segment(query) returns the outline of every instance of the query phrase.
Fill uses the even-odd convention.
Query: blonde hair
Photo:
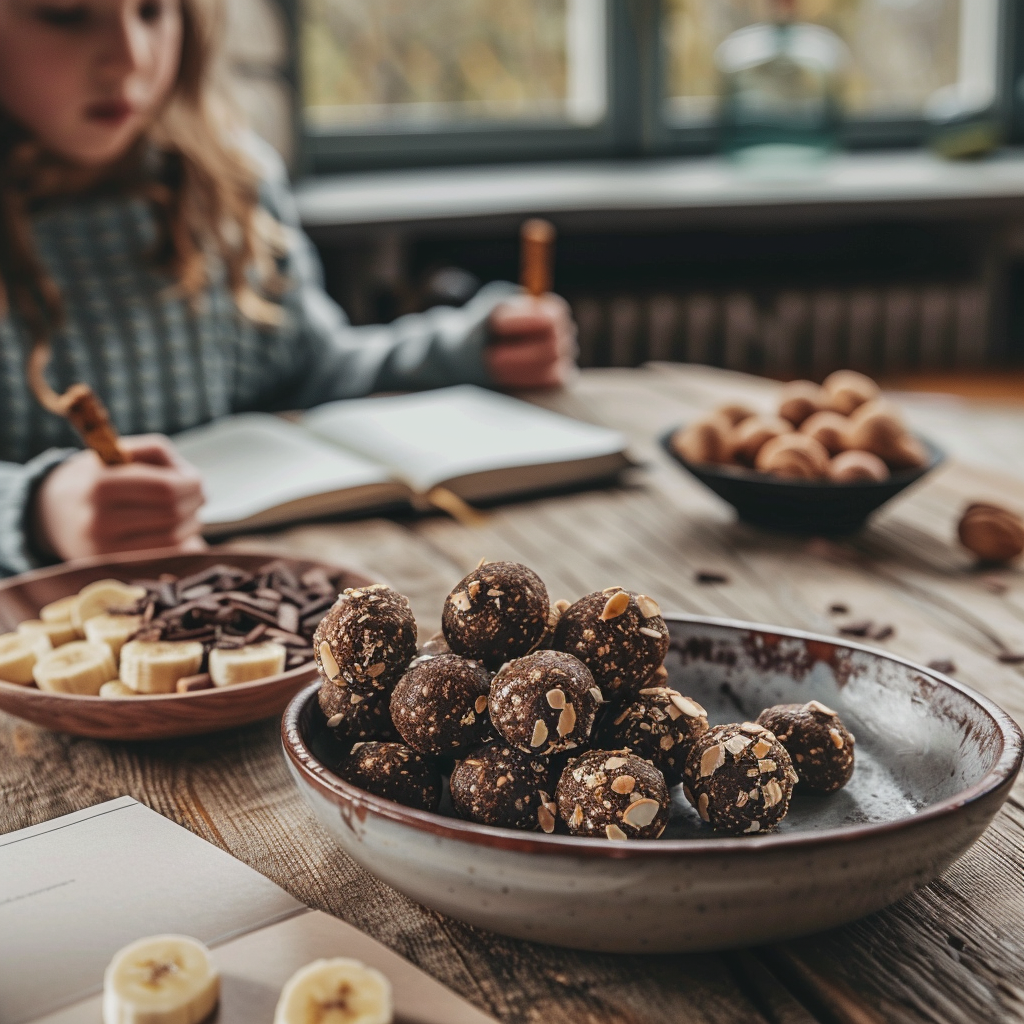
[[[280,321],[280,307],[265,297],[280,288],[274,258],[281,250],[281,229],[258,205],[258,176],[244,155],[230,143],[231,110],[217,81],[217,58],[223,23],[221,0],[182,0],[182,49],[178,76],[167,102],[149,130],[115,165],[105,170],[101,187],[144,197],[154,210],[158,231],[152,258],[174,281],[179,295],[196,299],[209,283],[208,255],[219,258],[240,314],[260,324],[272,324]],[[10,308],[24,320],[34,341],[43,339],[64,320],[62,296],[36,253],[31,227],[31,212],[43,200],[93,187],[95,175],[44,151],[21,127],[0,109],[0,315]],[[152,155],[160,157],[161,173],[153,174]],[[256,288],[249,277],[254,269]]]

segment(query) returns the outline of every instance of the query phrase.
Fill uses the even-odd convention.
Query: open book
[[[377,510],[401,504],[435,504],[429,496],[439,488],[469,502],[487,501],[610,478],[631,463],[625,453],[625,438],[619,432],[573,420],[518,400],[469,385],[414,394],[328,403],[304,414],[296,423],[263,413],[240,414],[180,434],[173,439],[180,452],[203,474],[207,503],[200,513],[206,534],[215,535],[329,515]]]

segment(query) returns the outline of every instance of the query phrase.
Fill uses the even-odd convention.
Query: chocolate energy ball
[[[587,745],[601,701],[601,694],[589,670],[576,657],[557,651],[545,650],[532,653],[503,666],[490,682],[489,707],[491,722],[506,742],[527,753],[547,755]]]
[[[563,612],[556,627],[552,647],[573,655],[586,664],[607,700],[618,703],[628,703],[663,662],[669,646],[669,633],[657,603],[649,597],[616,587],[584,596]]]
[[[401,736],[410,747],[423,754],[459,756],[487,741],[493,734],[488,713],[488,697],[492,675],[481,665],[453,654],[419,657],[396,685],[390,700],[391,717]]]
[[[770,730],[789,753],[802,786],[811,791],[824,794],[836,792],[851,779],[854,769],[854,737],[845,727],[836,712],[817,701],[813,700],[805,704],[778,705],[763,711],[758,718],[758,723]]]
[[[681,780],[686,756],[692,743],[709,729],[705,709],[694,700],[669,687],[648,685],[640,690],[635,700],[622,711],[606,719],[599,730],[598,744],[606,749],[626,748],[636,755],[653,763],[662,773],[670,787]]]
[[[524,753],[504,743],[496,743],[478,749],[456,764],[450,779],[450,789],[454,808],[461,817],[491,826],[551,833],[555,828],[557,809],[551,795],[554,791],[555,773],[549,759]]]
[[[364,742],[356,745],[350,755],[337,767],[337,774],[346,781],[369,792],[407,806],[435,812],[440,804],[442,780],[439,770],[432,762],[401,743],[379,742]]]
[[[574,835],[623,840],[632,838],[651,839],[659,837],[668,823],[670,802],[669,791],[662,773],[647,761],[625,750],[615,751],[591,751],[569,761],[556,786],[556,801],[560,815]]]
[[[736,835],[768,831],[778,825],[787,813],[794,785],[798,779],[789,755],[773,733],[757,723],[719,725],[700,736],[691,747],[685,763],[683,780],[685,795],[704,821],[709,822],[714,829]]]
[[[338,686],[332,683],[322,682],[318,695],[318,701],[334,738],[348,747],[355,742],[370,740],[398,740],[400,736],[394,726],[390,712],[390,696],[384,691],[365,696],[354,692],[347,687]]]
[[[345,590],[320,622],[314,634],[314,653],[317,666],[323,679],[362,695],[391,690],[416,653],[416,624],[407,599],[384,584],[374,584],[366,587]]]
[[[550,608],[546,587],[536,573],[521,564],[504,561],[484,563],[464,578],[447,597],[442,614],[442,630],[452,652],[479,661],[492,670],[535,649],[546,632]]]

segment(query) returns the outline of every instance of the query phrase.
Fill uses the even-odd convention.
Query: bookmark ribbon
[[[445,512],[462,525],[471,528],[480,528],[488,524],[489,518],[486,514],[478,510],[452,491],[442,486],[436,486],[420,496],[424,501],[433,507]]]

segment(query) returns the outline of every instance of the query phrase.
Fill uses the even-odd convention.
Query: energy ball
[[[388,694],[383,692],[364,696],[332,683],[322,682],[318,695],[318,701],[327,721],[327,725],[335,739],[349,747],[356,742],[370,740],[396,740],[400,738],[391,718]]]
[[[576,656],[589,668],[606,699],[619,704],[628,703],[663,662],[669,646],[669,634],[657,603],[649,597],[614,587],[584,596],[563,612],[556,627],[553,648]]]
[[[777,826],[787,813],[794,785],[798,779],[789,755],[774,734],[759,724],[748,722],[713,727],[694,742],[686,759],[683,778],[685,795],[703,819],[716,830],[735,835],[765,832]]]
[[[535,649],[545,634],[550,609],[548,593],[542,580],[530,568],[514,562],[497,561],[484,563],[464,578],[447,597],[442,613],[443,633],[452,652],[479,661],[492,670]]]
[[[506,742],[527,753],[546,755],[573,749],[587,744],[601,701],[601,694],[586,666],[573,656],[557,651],[546,650],[529,654],[502,667],[490,682],[489,707],[491,722]]]
[[[492,675],[481,665],[453,654],[418,657],[396,685],[390,699],[391,716],[397,730],[408,745],[422,754],[460,756],[490,739],[493,734],[488,713],[488,697]]]
[[[558,811],[551,795],[554,791],[555,775],[549,759],[524,753],[506,744],[496,743],[478,749],[456,764],[450,779],[452,803],[457,813],[463,818],[492,826],[549,833],[554,831]]]
[[[757,722],[772,732],[790,755],[801,784],[808,790],[823,794],[830,794],[842,788],[851,779],[854,769],[854,737],[845,727],[836,712],[815,700],[802,704],[779,705],[763,710]]]
[[[662,773],[670,787],[681,780],[686,756],[692,743],[709,729],[705,709],[694,700],[669,687],[661,686],[647,686],[640,690],[635,700],[619,713],[605,720],[599,732],[598,745],[609,749],[626,748],[636,755],[653,763]]]
[[[317,666],[323,679],[358,694],[367,695],[392,689],[416,653],[416,624],[407,599],[384,584],[375,584],[366,587],[345,590],[320,622],[314,634],[314,653]]]
[[[662,773],[647,761],[625,750],[617,751],[591,751],[569,761],[556,786],[556,801],[560,815],[574,835],[606,838],[612,840],[659,838],[668,823],[670,802],[669,791]]]
[[[337,767],[337,774],[346,781],[366,791],[407,806],[429,811],[436,811],[440,805],[442,780],[438,767],[402,743],[380,742],[358,743],[348,757]]]

